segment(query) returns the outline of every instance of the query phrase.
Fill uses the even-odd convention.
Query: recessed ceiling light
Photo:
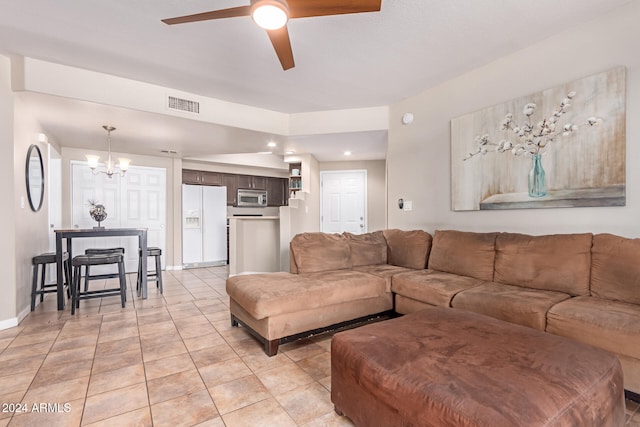
[[[344,154],[345,156],[349,156],[353,153],[350,151],[345,151]]]
[[[277,146],[277,143],[272,141],[273,142],[269,142],[268,145],[267,143],[268,147],[273,148]]]

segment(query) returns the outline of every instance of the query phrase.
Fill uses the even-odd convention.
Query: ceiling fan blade
[[[283,70],[287,70],[292,68],[295,66],[287,25],[277,30],[266,30],[282,66]]]
[[[187,23],[208,20],[227,18],[246,16],[250,16],[250,6],[242,6],[219,10],[207,12],[160,20],[168,25]]]
[[[380,11],[382,0],[352,0],[348,1],[344,0],[287,0],[290,18],[297,18],[358,13]]]

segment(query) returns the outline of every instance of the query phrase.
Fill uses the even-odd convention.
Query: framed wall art
[[[534,208],[613,206],[625,206],[626,94],[626,68],[618,67],[613,69],[452,119],[451,134],[452,210],[457,211]]]

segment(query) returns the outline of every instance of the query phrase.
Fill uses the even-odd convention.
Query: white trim
[[[14,327],[18,326],[19,323],[18,318],[14,317],[15,318],[12,318],[0,321],[0,330],[8,329]]]
[[[166,265],[165,267],[165,271],[172,271],[183,270],[183,267],[181,266],[172,266]]]
[[[30,310],[30,306],[26,306],[18,315],[18,319],[17,317],[18,323],[18,324],[24,320],[27,315],[31,312]]]

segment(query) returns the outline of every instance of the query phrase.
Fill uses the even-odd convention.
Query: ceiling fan
[[[284,70],[292,69],[295,65],[287,25],[288,19],[380,11],[382,0],[250,0],[250,5],[236,7],[161,20],[166,24],[170,25],[225,18],[251,16],[257,25],[267,30],[268,35]]]

